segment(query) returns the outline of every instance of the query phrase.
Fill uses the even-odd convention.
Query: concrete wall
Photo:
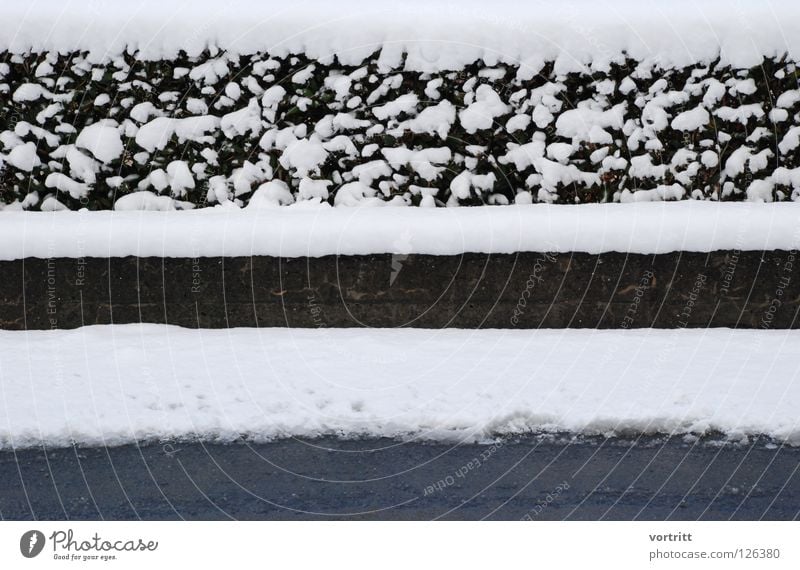
[[[471,254],[459,256],[385,255],[284,259],[267,257],[178,259],[144,258],[30,259],[0,262],[0,329],[74,328],[85,324],[148,322],[174,324],[189,327],[331,327],[592,328],[684,327],[797,328],[800,288],[796,252],[748,252],[720,251],[707,254],[679,252],[664,255],[523,253],[508,255]]]

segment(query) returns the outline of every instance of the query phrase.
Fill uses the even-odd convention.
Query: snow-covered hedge
[[[750,69],[736,69],[720,61],[661,69],[655,59],[645,64],[629,57],[614,61],[604,70],[561,72],[549,61],[535,74],[529,65],[474,63],[456,71],[414,72],[400,62],[388,66],[378,51],[356,66],[334,57],[319,61],[301,55],[235,54],[208,49],[203,55],[145,62],[128,53],[96,64],[84,53],[3,53],[0,68],[0,200],[8,209],[176,209],[215,205],[284,205],[305,201],[347,206],[368,202],[401,205],[443,206],[540,202],[576,203],[617,201],[695,199],[722,200],[797,200],[800,196],[800,96],[796,66],[782,58],[768,58]]]

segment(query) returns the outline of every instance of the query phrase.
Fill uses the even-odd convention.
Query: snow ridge
[[[328,255],[408,254],[457,255],[464,253],[567,252],[603,253],[611,251],[650,254],[684,251],[708,252],[718,250],[797,250],[800,246],[800,203],[759,204],[688,201],[673,203],[594,204],[567,206],[543,204],[462,208],[335,208],[326,204],[313,207],[297,204],[287,207],[259,209],[204,209],[187,212],[120,212],[7,212],[0,215],[0,259],[87,257],[200,257],[239,256],[316,257]],[[279,182],[259,191],[265,200],[280,200],[287,190]],[[134,204],[135,209],[161,210],[158,204]],[[168,200],[167,196],[152,197],[156,200]]]
[[[216,0],[131,0],[127,2],[102,3],[77,0],[34,0],[23,3],[5,1],[0,9],[0,49],[22,54],[31,51],[88,51],[95,62],[135,50],[145,59],[171,58],[182,50],[195,56],[212,46],[240,56],[267,50],[277,56],[304,53],[308,58],[329,61],[334,54],[343,64],[357,65],[378,49],[385,67],[399,65],[402,53],[408,54],[405,64],[407,70],[430,72],[459,69],[482,58],[488,64],[522,62],[533,76],[545,60],[555,60],[560,72],[582,71],[587,64],[599,69],[624,51],[637,60],[655,59],[666,68],[710,61],[721,55],[724,64],[745,68],[759,64],[763,57],[786,53],[795,62],[800,54],[800,6],[790,0],[705,0],[701,2],[645,0],[537,0],[522,3],[513,0],[441,2],[407,0],[403,2],[346,0],[299,0],[289,3],[276,0],[234,0],[221,4]],[[211,65],[202,72],[207,78],[219,72]]]

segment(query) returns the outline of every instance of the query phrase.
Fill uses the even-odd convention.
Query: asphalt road
[[[149,519],[365,519],[696,520],[700,519],[781,520],[800,518],[800,449],[760,440],[741,445],[711,441],[687,442],[680,438],[613,439],[524,438],[492,445],[411,443],[386,440],[293,439],[267,443],[156,443],[107,448],[32,449],[0,452],[0,515],[4,519]]]

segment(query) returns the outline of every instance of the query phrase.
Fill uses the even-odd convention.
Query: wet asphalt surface
[[[386,440],[290,439],[266,443],[217,443],[183,442],[155,443],[105,448],[30,449],[0,452],[0,516],[4,519],[86,520],[241,519],[276,520],[329,519],[426,520],[432,519],[575,520],[790,520],[800,518],[800,449],[761,439],[735,444],[709,440],[690,442],[678,437],[625,439],[555,437],[506,440],[491,444],[439,444]]]

